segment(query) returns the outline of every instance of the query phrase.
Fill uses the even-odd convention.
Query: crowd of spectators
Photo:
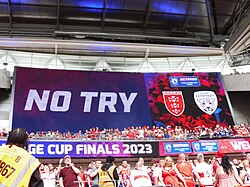
[[[144,160],[141,156],[136,163],[130,163],[125,159],[120,162],[122,163],[115,162],[111,164],[116,167],[118,187],[133,187],[145,186],[159,186],[163,187],[167,186],[172,187],[183,186],[188,187],[193,186],[224,187],[220,184],[223,182],[230,182],[234,181],[237,186],[250,186],[250,168],[249,164],[250,160],[250,153],[244,155],[244,157],[236,159],[232,159],[226,155],[223,151],[219,150],[216,154],[206,158],[202,153],[198,153],[194,159],[188,159],[187,155],[181,153],[177,158],[175,158],[168,156],[165,158],[155,158],[150,162],[144,163]],[[102,166],[106,163],[99,159],[93,160],[85,167],[77,166],[72,163],[71,159],[68,155],[65,157],[60,159],[58,167],[51,164],[41,165],[40,170],[42,178],[45,182],[45,187],[49,187],[64,186],[59,184],[64,182],[64,178],[61,171],[65,168],[69,169],[66,162],[70,162],[70,165],[79,168],[79,169],[70,174],[75,176],[71,180],[73,184],[80,184],[81,187],[98,187],[100,176],[99,171],[103,168]],[[231,167],[228,172],[222,171],[226,161],[227,165]],[[228,187],[231,185],[227,184],[225,185]],[[222,173],[224,177],[220,177]]]
[[[205,160],[205,156],[201,153],[198,153],[196,159],[188,159],[187,155],[181,153],[177,160],[173,157],[160,158],[144,165],[144,161],[142,157],[138,159],[138,162],[130,164],[125,158],[120,165],[112,162],[110,165],[114,165],[118,175],[116,181],[119,187],[140,187],[142,178],[146,186],[168,186],[175,187],[180,185],[187,187],[193,186],[226,187],[233,185],[228,185],[220,186],[220,182],[230,181],[237,185],[246,186],[250,186],[250,153],[245,154],[244,158],[231,159],[219,150],[216,154],[210,158]],[[140,140],[145,139],[177,139],[200,138],[224,138],[245,136],[249,136],[249,124],[243,124],[226,127],[218,124],[215,128],[202,126],[189,130],[179,126],[172,127],[168,126],[164,128],[163,126],[159,127],[154,126],[151,128],[147,126],[143,127],[130,127],[121,131],[117,129],[106,129],[92,128],[84,133],[80,131],[76,133],[61,133],[58,131],[39,132],[35,133],[29,133],[30,139],[55,140],[59,140],[63,139],[70,140],[111,140],[136,139]],[[70,156],[67,155],[59,160],[59,165],[47,164],[41,164],[39,169],[41,177],[44,183],[44,187],[89,187],[93,186],[94,177],[98,176],[96,183],[100,184],[100,178],[101,172],[100,170],[104,164],[100,158],[93,160],[84,168],[73,163]],[[7,136],[8,132],[5,128],[1,132],[1,137]]]
[[[239,124],[232,126],[225,127],[218,124],[215,128],[202,126],[197,127],[192,129],[192,130],[184,128],[181,126],[177,126],[173,127],[171,126],[161,127],[154,126],[151,128],[148,126],[133,126],[119,130],[118,128],[112,129],[106,129],[108,128],[101,129],[94,127],[90,129],[85,131],[84,133],[80,130],[77,132],[69,132],[50,131],[30,132],[29,137],[30,139],[47,140],[144,140],[142,139],[151,140],[169,139],[173,140],[194,139],[221,138],[225,138],[245,136],[250,136],[250,124]],[[7,137],[7,132],[5,128],[0,133],[1,138]]]

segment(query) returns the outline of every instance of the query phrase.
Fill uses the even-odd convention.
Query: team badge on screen
[[[216,94],[212,91],[198,91],[194,92],[194,99],[197,106],[204,112],[210,115],[214,113],[217,108],[218,104],[218,102]]]
[[[184,112],[185,106],[184,100],[183,96],[182,91],[163,91],[162,94],[163,94],[164,102],[166,108],[171,114],[175,116],[179,116]]]

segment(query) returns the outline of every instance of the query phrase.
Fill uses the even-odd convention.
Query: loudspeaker
[[[10,72],[4,69],[5,70],[0,70],[0,88],[2,88],[9,89],[11,86],[11,79]]]

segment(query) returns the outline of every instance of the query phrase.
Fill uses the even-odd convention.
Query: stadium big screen
[[[180,125],[190,129],[203,125],[211,127],[215,127],[216,123],[224,126],[233,125],[233,120],[222,82],[220,73],[127,73],[105,72],[91,72],[67,70],[58,70],[27,68],[17,67],[15,70],[13,106],[12,117],[12,128],[19,127],[25,128],[30,132],[56,130],[63,132],[69,131],[74,132],[80,130],[84,131],[97,126],[101,129],[106,128],[117,128],[122,130],[131,126],[151,126],[156,125],[171,126]]]

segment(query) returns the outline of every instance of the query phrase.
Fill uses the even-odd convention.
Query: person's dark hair
[[[115,161],[115,158],[112,156],[108,156],[106,159],[107,164],[108,163],[111,163]]]
[[[228,174],[232,171],[232,166],[229,160],[229,157],[225,155],[225,156],[222,157],[222,159],[221,166],[222,166],[224,171]]]
[[[25,129],[21,128],[18,128],[11,130],[9,133],[6,144],[9,145],[15,145],[19,147],[21,147],[27,150],[28,150],[28,135]]]

